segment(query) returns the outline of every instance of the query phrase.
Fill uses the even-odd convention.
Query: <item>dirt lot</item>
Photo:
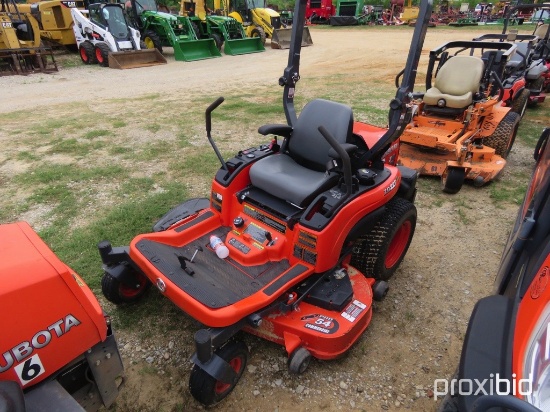
[[[248,369],[232,394],[215,409],[222,411],[322,411],[433,410],[436,405],[432,391],[435,379],[449,378],[456,366],[469,315],[476,300],[489,293],[506,237],[518,206],[508,202],[497,205],[490,199],[488,188],[477,189],[467,185],[455,196],[442,196],[437,180],[421,179],[417,198],[418,224],[410,250],[398,272],[390,283],[391,289],[386,301],[376,304],[371,326],[346,356],[336,361],[313,361],[306,373],[299,377],[290,376],[286,368],[286,355],[281,347],[247,336],[245,340],[251,351]],[[4,96],[0,110],[3,114],[25,109],[37,114],[42,106],[77,102],[101,106],[104,99],[130,99],[153,93],[176,96],[218,96],[271,83],[275,87],[287,61],[287,52],[268,49],[265,53],[186,63],[170,61],[166,66],[122,71],[84,67],[66,68],[53,75],[0,78],[0,87]],[[121,330],[118,335],[127,368],[127,383],[114,410],[129,411],[162,411],[203,409],[192,398],[187,388],[192,333],[198,326],[182,315],[172,328],[142,334]],[[302,50],[302,78],[346,74],[361,90],[365,81],[392,82],[394,76],[404,65],[412,30],[375,28],[360,30],[349,28],[311,29],[314,46]],[[465,29],[438,28],[428,30],[424,51],[447,41],[475,37]],[[522,168],[529,172],[531,165],[531,150],[518,144],[512,152],[507,170]],[[103,301],[106,310],[117,316],[117,309]],[[158,293],[151,291],[152,299],[160,300]],[[10,173],[7,169],[0,168],[0,173]]]

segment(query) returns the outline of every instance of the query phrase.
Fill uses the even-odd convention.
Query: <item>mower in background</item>
[[[46,47],[41,43],[39,26],[37,21],[31,14],[21,12],[17,3],[13,0],[0,0],[0,75],[9,75],[14,74],[23,75],[35,72],[43,72],[48,73],[58,70],[51,48]]]
[[[505,16],[502,34],[508,34],[509,25],[511,25],[514,18],[519,14],[528,14],[532,15],[536,25],[532,35],[537,37],[536,43],[530,53],[529,65],[525,73],[526,83],[526,89],[530,91],[528,105],[532,107],[545,101],[545,91],[550,91],[550,25],[544,22],[544,15],[547,19],[550,12],[550,3],[539,3],[537,4],[520,4],[509,8]]]
[[[446,43],[430,52],[426,78],[426,93],[414,93],[413,110],[414,114],[402,135],[400,141],[399,163],[416,170],[423,175],[441,176],[442,190],[453,195],[460,190],[465,180],[471,180],[475,186],[479,187],[494,179],[503,169],[512,146],[519,126],[520,116],[509,108],[501,105],[504,89],[502,78],[507,63],[515,52],[517,45],[506,42],[454,41]]]
[[[527,107],[531,98],[531,93],[528,84],[532,84],[533,79],[540,78],[542,75],[540,63],[540,59],[533,61],[535,47],[539,40],[538,36],[532,35],[520,35],[515,31],[507,34],[486,34],[473,39],[475,41],[494,41],[514,43],[516,46],[516,52],[506,63],[502,77],[502,105],[519,114],[521,119],[523,117]],[[536,93],[540,96],[540,90]]]
[[[125,69],[150,66],[167,63],[166,59],[155,49],[147,49],[141,40],[139,31],[128,25],[122,5],[118,4],[95,3],[89,5],[87,10],[83,11],[77,8],[72,8],[71,12],[74,22],[73,28],[81,60],[85,64],[92,64],[97,63],[101,66],[119,69]]]
[[[535,412],[548,411],[550,403],[550,367],[549,356],[550,334],[550,148],[550,128],[545,128],[535,149],[536,164],[522,205],[503,252],[495,284],[494,295],[483,298],[477,302],[470,317],[457,372],[444,387],[434,388],[434,393],[445,395],[438,412],[461,412],[502,410],[518,412]],[[467,390],[474,383],[476,390]]]
[[[68,412],[97,411],[101,406],[109,407],[114,403],[123,382],[123,365],[112,329],[109,316],[105,315],[93,293],[79,276],[55,255],[26,222],[0,225],[0,305],[2,312],[0,327],[4,332],[0,341],[0,410],[9,412],[38,411],[61,411]]]
[[[415,231],[417,214],[415,203],[417,173],[409,168],[394,166],[397,140],[411,116],[410,97],[432,7],[431,0],[422,1],[419,22],[415,28],[402,82],[390,105],[388,130],[354,121],[352,109],[344,104],[320,99],[309,101],[297,117],[294,105],[307,0],[296,1],[288,64],[279,82],[283,88],[283,105],[287,124],[267,124],[259,128],[259,134],[273,137],[264,144],[239,151],[232,159],[224,160],[211,135],[211,114],[225,99],[219,98],[206,109],[206,135],[222,166],[214,177],[209,198],[188,200],[167,213],[153,228],[153,232],[139,235],[126,247],[114,247],[106,240],[97,245],[103,264],[102,291],[107,299],[117,304],[139,300],[151,284],[186,313],[204,326],[194,336],[196,351],[191,358],[194,365],[189,382],[190,393],[201,403],[209,405],[219,402],[232,391],[246,368],[249,348],[235,337],[242,330],[285,346],[290,373],[304,373],[313,357],[325,360],[337,358],[350,349],[371,322],[373,300],[382,300],[388,290],[388,282],[404,258]]]

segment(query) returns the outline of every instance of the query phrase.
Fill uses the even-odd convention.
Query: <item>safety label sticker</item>
[[[368,306],[358,300],[354,300],[341,314],[342,317],[351,322],[355,322],[355,321],[359,316],[367,307]]]

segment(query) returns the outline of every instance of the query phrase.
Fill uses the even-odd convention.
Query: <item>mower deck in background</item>
[[[399,163],[416,170],[423,175],[441,176],[442,190],[448,193],[457,193],[466,179],[471,180],[475,186],[482,186],[496,177],[504,167],[515,138],[521,115],[501,105],[504,88],[501,80],[508,61],[515,52],[517,45],[507,42],[455,41],[446,43],[430,52],[426,81],[427,92],[414,94],[414,115],[400,139]],[[432,88],[432,79],[435,74],[435,81]]]
[[[354,121],[352,109],[344,104],[318,99],[308,102],[298,116],[293,105],[298,79],[306,0],[296,2],[288,64],[278,83],[283,87],[283,105],[287,124],[267,124],[259,128],[259,134],[278,138],[266,138],[266,144],[239,151],[232,159],[224,160],[211,135],[211,115],[224,99],[219,97],[206,111],[207,136],[221,164],[214,178],[209,198],[188,200],[167,213],[154,227],[153,232],[136,236],[128,247],[113,247],[107,240],[98,245],[104,268],[102,290],[107,299],[115,303],[131,302],[141,298],[150,283],[185,312],[206,327],[195,332],[195,351],[189,385],[192,395],[204,405],[218,403],[232,391],[245,369],[248,356],[247,346],[235,338],[237,332],[244,330],[284,346],[288,354],[290,373],[304,373],[312,357],[332,360],[346,352],[361,335],[371,320],[373,300],[382,299],[388,291],[388,282],[405,256],[415,231],[416,219],[415,197],[417,173],[409,168],[396,166],[398,139],[411,116],[410,97],[432,7],[432,0],[424,0],[414,32],[402,82],[390,105],[388,130]],[[212,236],[222,239],[229,251],[229,256],[222,260],[213,249]]]

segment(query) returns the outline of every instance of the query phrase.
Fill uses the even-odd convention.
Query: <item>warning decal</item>
[[[366,305],[361,302],[357,300],[354,300],[341,314],[342,317],[351,322],[354,322],[367,307],[367,305]]]

